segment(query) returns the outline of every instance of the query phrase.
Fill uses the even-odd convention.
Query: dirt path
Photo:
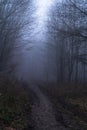
[[[38,102],[37,100],[32,107],[32,115],[33,119],[35,122],[35,130],[66,130],[66,128],[56,121],[54,114],[54,113],[51,102],[50,102],[46,96],[42,93],[38,86],[34,85],[31,86],[32,89],[35,93],[38,98]]]

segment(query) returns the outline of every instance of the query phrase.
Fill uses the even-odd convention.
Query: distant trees
[[[74,81],[78,82],[79,81],[86,81],[86,77],[87,77],[86,73],[87,69],[87,1],[85,0],[80,1],[78,0],[66,0],[61,3],[57,3],[55,9],[55,10],[52,15],[51,25],[51,28],[49,28],[49,31],[51,35],[53,38],[53,42],[51,42],[50,46],[52,46],[51,50],[49,51],[53,51],[53,53],[54,55],[56,50],[55,60],[55,63],[57,67],[56,71],[57,73],[57,78],[58,82],[61,81],[61,82],[66,81],[70,82],[74,80]]]
[[[29,0],[0,0],[0,72],[7,71],[8,69],[8,63],[10,62],[8,62],[11,55],[11,51],[13,50],[15,44],[14,44],[20,36],[22,31],[23,31],[23,28],[27,23],[26,19],[24,18],[26,13],[26,11],[29,5]]]

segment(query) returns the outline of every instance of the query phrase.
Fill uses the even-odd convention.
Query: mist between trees
[[[56,77],[58,83],[59,82],[86,82],[87,80],[87,1],[85,0],[65,0],[60,3],[57,3],[54,8],[55,8],[51,14],[50,13],[50,17],[51,17],[49,21],[48,32],[49,36],[48,37],[48,41],[50,41],[46,44],[47,56],[48,57],[47,64],[48,62],[47,69],[47,77],[48,81],[51,73],[52,74]]]
[[[48,22],[49,23],[48,27],[46,47],[45,51],[47,63],[46,64],[46,69],[44,70],[46,73],[46,81],[50,80],[51,75],[52,76],[56,77],[58,83],[59,82],[86,82],[87,80],[87,1],[85,0],[64,0],[64,1],[57,3],[54,8],[49,14],[49,18],[50,18]],[[9,64],[9,62],[11,58],[13,50],[14,52],[14,47],[16,47],[18,41],[24,33],[25,27],[26,25],[31,26],[29,22],[29,17],[27,20],[26,13],[28,9],[28,14],[29,16],[30,1],[28,0],[0,0],[0,73],[8,73],[11,71],[13,71]]]
[[[17,44],[18,39],[20,39],[23,34],[23,33],[25,26],[30,22],[26,20],[28,19],[24,19],[26,15],[26,12],[29,7],[29,2],[31,1],[27,0],[0,0],[0,73],[7,73],[11,71],[12,71],[10,65],[10,61],[12,56],[12,52],[13,52],[15,47],[17,47],[17,46],[16,42]]]

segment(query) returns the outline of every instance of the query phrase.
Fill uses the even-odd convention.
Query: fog
[[[45,65],[45,61],[44,61],[46,57],[44,57],[45,50],[45,45],[47,41],[46,34],[47,36],[47,28],[49,16],[49,11],[53,10],[51,9],[54,4],[54,0],[53,2],[49,0],[47,1],[43,0],[43,1],[38,0],[34,0],[31,5],[31,10],[32,8],[31,15],[32,16],[30,16],[32,20],[31,21],[31,30],[27,29],[23,32],[27,35],[23,35],[23,39],[27,40],[27,43],[24,43],[23,47],[19,48],[19,50],[18,50],[20,54],[15,56],[16,59],[18,63],[18,65],[16,69],[16,74],[18,78],[23,78],[25,80],[44,80],[45,76],[45,71],[44,73]],[[31,45],[31,50],[30,48]]]
[[[34,0],[33,2],[32,0],[30,11],[28,9],[27,18],[29,14],[29,17],[30,23],[25,30],[22,39],[27,42],[22,42],[23,45],[19,52],[19,56],[16,55],[16,59],[18,60],[18,65],[16,69],[16,74],[18,78],[21,78],[28,81],[60,81],[77,80],[75,77],[79,77],[78,78],[79,81],[83,81],[83,78],[86,82],[86,63],[84,63],[86,59],[87,58],[82,56],[81,59],[83,60],[79,62],[80,59],[74,60],[73,62],[73,58],[77,55],[79,55],[76,57],[79,57],[81,51],[83,55],[86,54],[86,50],[84,50],[85,43],[84,46],[80,45],[84,40],[76,38],[72,35],[72,38],[69,36],[67,36],[67,34],[71,34],[70,30],[73,31],[72,29],[74,26],[74,24],[78,24],[78,32],[80,28],[84,23],[85,22],[81,20],[82,15],[81,17],[79,10],[72,6],[73,3],[70,4],[68,0],[66,5],[66,1],[60,1],[56,2],[55,0],[51,1],[51,0],[46,1]],[[77,1],[76,6],[79,6],[83,4]],[[76,15],[72,12],[78,11]],[[70,6],[72,5],[70,13],[69,10]],[[81,71],[84,71],[82,75],[80,75]],[[72,40],[71,40],[74,37],[75,39],[72,43]],[[80,19],[78,19],[78,15],[80,15]],[[67,26],[71,29],[68,30]],[[67,24],[71,24],[71,25],[66,26],[68,25]],[[79,41],[81,43],[78,45]],[[84,15],[84,19],[86,18]],[[81,24],[80,26],[80,22],[82,22]],[[83,32],[84,34],[84,29]]]
[[[0,130],[38,130],[78,130],[87,130],[87,0],[0,0]]]
[[[69,1],[69,0],[60,1],[52,0],[54,1],[48,0],[38,0],[28,1],[26,0],[23,7],[19,6],[20,7],[19,11],[18,8],[16,11],[12,10],[15,14],[10,16],[10,8],[11,8],[15,7],[10,7],[8,3],[7,2],[9,9],[7,9],[7,5],[3,7],[8,10],[7,11],[7,15],[5,11],[4,13],[4,17],[8,18],[6,19],[8,23],[5,27],[4,25],[4,29],[3,31],[3,26],[1,23],[1,37],[2,41],[1,48],[1,70],[5,70],[4,66],[8,68],[9,64],[10,66],[12,76],[13,75],[17,77],[15,78],[22,79],[28,81],[43,81],[50,82],[48,81],[65,82],[72,82],[74,81],[79,82],[77,81],[85,82],[87,78],[87,43],[86,45],[87,39],[87,8],[86,10],[87,3],[86,1],[80,2],[78,0],[74,1],[74,0]],[[5,43],[6,39],[8,41],[8,45],[5,47]],[[8,33],[10,29],[10,35],[8,35],[9,33]],[[10,61],[6,59],[8,59],[9,56]],[[6,72],[9,70],[7,68]],[[8,55],[11,54],[11,57]]]

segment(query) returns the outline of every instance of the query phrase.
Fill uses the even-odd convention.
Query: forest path
[[[33,90],[36,95],[38,99],[37,101],[36,99],[32,107],[32,117],[35,123],[35,130],[66,130],[66,129],[63,125],[56,121],[54,111],[51,103],[48,99],[42,92],[39,87],[35,85],[31,85],[31,89]]]

